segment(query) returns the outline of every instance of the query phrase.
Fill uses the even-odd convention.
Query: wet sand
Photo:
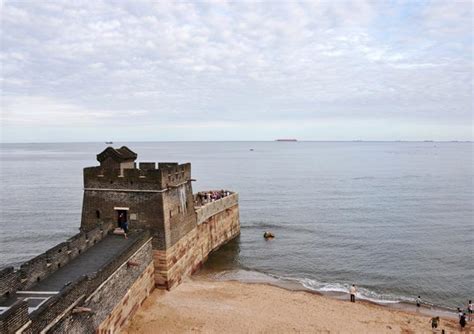
[[[439,333],[444,329],[446,333],[474,333],[472,323],[461,332],[456,320],[441,317],[441,323],[437,331],[431,331],[430,316],[386,307],[363,301],[352,303],[304,291],[293,291],[266,284],[253,284],[231,281],[212,281],[197,277],[187,281],[171,291],[155,290],[138,311],[124,331],[128,333],[290,333]]]

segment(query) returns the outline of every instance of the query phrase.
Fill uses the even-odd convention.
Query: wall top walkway
[[[199,225],[214,215],[238,204],[238,193],[231,193],[231,194],[220,199],[203,205],[195,208],[197,216],[197,222]]]
[[[90,275],[97,272],[110,261],[122,253],[141,236],[139,234],[131,232],[126,240],[123,236],[109,235],[66,265],[32,287],[30,290],[35,291],[60,291],[64,285],[70,282],[74,282],[84,275]]]

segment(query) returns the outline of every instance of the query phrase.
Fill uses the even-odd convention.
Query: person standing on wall
[[[128,228],[128,224],[125,213],[124,212],[120,212],[119,214],[119,218],[118,220],[119,226],[124,232],[125,239],[127,239]]]
[[[353,283],[349,290],[350,294],[350,300],[351,302],[355,302],[355,297],[357,290],[354,284]]]
[[[120,212],[118,218],[118,227],[121,228],[122,228],[122,225],[125,220],[125,214],[122,212]]]

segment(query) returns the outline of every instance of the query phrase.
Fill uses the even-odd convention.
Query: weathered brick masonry
[[[97,156],[101,166],[84,168],[84,198],[81,228],[87,230],[103,223],[115,223],[120,210],[126,211],[129,218],[129,227],[149,230],[153,238],[155,277],[157,287],[170,289],[181,281],[182,277],[195,271],[207,258],[209,253],[240,233],[238,195],[234,193],[220,199],[195,208],[195,203],[192,189],[191,164],[141,162],[138,166],[130,163],[137,155],[127,149],[127,158],[122,158],[117,150],[109,148]]]
[[[166,250],[154,250],[154,260],[156,269],[155,276],[156,285],[160,287],[165,287],[169,289],[180,283],[183,277],[193,273],[206,261],[209,254],[223,244],[236,237],[240,232],[238,200],[238,194],[234,194],[215,202],[210,203],[203,207],[206,213],[204,217],[198,208],[198,217],[205,218],[192,230],[170,248]]]
[[[58,322],[51,330],[51,332],[64,333],[91,333],[98,329],[105,333],[116,333],[124,326],[126,322],[133,314],[154,288],[154,273],[151,242],[151,238],[143,245],[130,257],[113,273],[91,294],[87,297],[81,305],[81,307],[91,308],[92,312],[76,313],[70,313]],[[133,263],[137,266],[131,266],[126,263]]]
[[[16,269],[11,267],[0,270],[0,333],[116,333],[124,326],[155,286],[170,289],[180,283],[184,277],[193,273],[206,261],[210,253],[240,233],[238,194],[226,191],[221,193],[223,197],[205,204],[195,202],[192,190],[191,165],[174,163],[135,163],[137,155],[126,147],[115,149],[109,147],[97,156],[101,166],[84,168],[84,196],[80,233],[26,262]],[[124,226],[126,221],[130,230],[128,239],[111,235],[113,230],[119,225]]]

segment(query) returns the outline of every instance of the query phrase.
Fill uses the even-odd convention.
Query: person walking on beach
[[[463,313],[459,307],[457,308],[458,318],[460,319],[463,314]]]
[[[421,307],[421,302],[422,304],[421,298],[419,295],[416,299],[416,304],[417,308]]]
[[[460,317],[459,322],[462,330],[466,325],[466,315],[464,312]]]
[[[471,321],[472,319],[472,315],[474,310],[474,306],[471,300],[469,300],[467,308],[468,312],[468,320]]]
[[[439,316],[435,317],[432,317],[430,321],[431,321],[432,330],[433,330],[437,328],[440,321],[440,320]]]
[[[349,290],[350,294],[350,300],[351,302],[355,302],[355,297],[357,290],[354,284],[353,283]]]

